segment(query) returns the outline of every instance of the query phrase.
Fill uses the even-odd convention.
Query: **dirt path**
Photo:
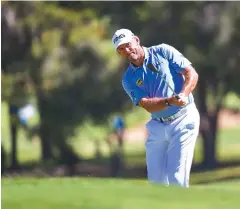
[[[240,128],[240,113],[235,113],[235,114],[229,110],[223,110],[220,112],[219,119],[218,123],[220,128],[238,128],[236,127]]]
[[[220,128],[230,128],[239,127],[240,129],[240,113],[235,114],[233,113],[229,110],[222,110],[220,113],[218,123]],[[130,128],[125,131],[125,137],[124,137],[126,141],[134,143],[134,142],[139,141],[144,141],[142,140],[146,139],[147,133],[145,126],[145,124],[147,121],[144,123],[143,123],[133,128]]]

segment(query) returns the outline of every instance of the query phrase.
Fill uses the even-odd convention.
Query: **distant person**
[[[120,148],[122,148],[123,144],[123,139],[124,135],[125,125],[124,120],[119,116],[115,116],[113,122],[113,128],[115,135],[116,135],[119,147]]]
[[[12,87],[12,91],[8,97],[7,100],[8,100],[9,108],[10,123],[11,141],[11,164],[10,168],[16,168],[20,165],[17,159],[18,154],[17,153],[17,133],[19,126],[23,127],[26,132],[28,136],[27,137],[28,139],[32,139],[31,129],[29,125],[29,121],[30,117],[32,117],[35,112],[30,102],[30,98],[31,92],[29,88],[28,87],[28,83],[27,79],[23,78],[21,78],[14,82],[13,86]]]
[[[184,187],[189,187],[189,179],[195,144],[199,131],[200,116],[195,104],[192,92],[195,88],[198,80],[198,76],[191,62],[181,54],[178,50],[171,46],[166,44],[161,44],[149,47],[145,47],[140,44],[140,39],[128,29],[120,29],[115,32],[112,38],[113,45],[118,54],[130,62],[129,66],[123,77],[122,82],[123,87],[133,103],[135,105],[143,108],[151,114],[152,118],[146,125],[148,132],[148,137],[146,143],[146,159],[148,180],[151,182],[168,185],[176,185]]]
[[[112,177],[116,177],[120,176],[120,172],[123,167],[123,146],[124,136],[125,124],[123,118],[122,118],[119,116],[115,116],[113,119],[112,124],[113,136],[109,142],[110,147],[111,149],[110,168],[111,175]]]
[[[24,78],[22,78],[15,83],[13,87],[13,91],[10,97],[9,102],[9,110],[11,125],[15,126],[19,124],[20,125],[27,131],[31,131],[31,129],[29,125],[30,119],[34,116],[35,112],[35,107],[31,104],[30,99],[30,92],[28,86],[27,80]]]

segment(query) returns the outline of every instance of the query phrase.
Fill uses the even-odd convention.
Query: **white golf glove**
[[[185,105],[187,105],[189,101],[187,96],[183,93],[182,93],[178,94],[178,95],[182,101],[183,100],[185,103]]]

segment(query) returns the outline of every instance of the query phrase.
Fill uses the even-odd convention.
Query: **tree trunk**
[[[11,122],[11,163],[10,167],[13,169],[16,169],[17,168],[19,164],[18,165],[17,154],[17,124],[13,122]]]
[[[216,156],[216,139],[217,127],[218,111],[217,111],[211,116],[209,112],[208,113],[207,102],[207,84],[205,80],[204,79],[200,79],[198,84],[199,86],[199,90],[198,94],[199,100],[199,109],[201,117],[200,133],[202,137],[203,141],[203,166],[206,168],[212,168],[216,167],[216,161],[217,163]]]
[[[40,133],[39,133],[41,140],[41,157],[42,161],[44,161],[51,160],[53,157],[51,146],[51,137],[50,128],[47,123],[45,114],[47,107],[46,100],[45,100],[43,92],[40,92],[42,91],[38,89],[37,93],[38,101],[38,106],[40,117],[41,124],[40,125]]]
[[[5,174],[4,173],[6,169],[6,152],[3,145],[1,143],[1,174]]]
[[[216,166],[216,138],[212,137],[211,131],[209,126],[208,130],[202,130],[201,132],[203,140],[203,166],[206,168],[215,168]]]
[[[209,125],[206,130],[202,130],[203,144],[204,150],[204,154],[203,163],[204,167],[209,168],[215,168],[217,164],[217,152],[216,154],[217,146],[216,140],[217,138],[217,128],[218,112],[215,112],[214,115],[210,116],[208,116],[208,121]]]
[[[43,124],[41,124],[40,130],[41,146],[41,158],[43,162],[48,161],[46,160],[51,160],[52,158],[52,152],[50,142],[50,137],[48,133],[49,130],[47,129],[50,129]]]
[[[76,174],[76,170],[75,166],[76,164],[81,162],[80,158],[74,152],[72,148],[66,142],[66,141],[63,136],[59,136],[58,138],[59,142],[58,141],[59,157],[59,163],[67,165],[67,169],[68,176],[74,176]]]

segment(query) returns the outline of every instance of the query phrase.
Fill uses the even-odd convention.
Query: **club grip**
[[[179,99],[180,99],[179,95],[175,95],[176,98]]]

